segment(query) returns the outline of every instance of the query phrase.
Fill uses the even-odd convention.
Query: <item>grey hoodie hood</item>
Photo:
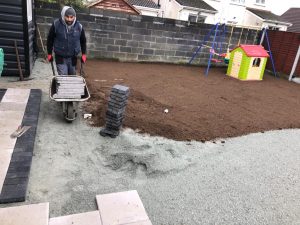
[[[65,12],[70,8],[72,7],[69,6],[64,6],[61,12],[61,16],[63,24],[68,28],[69,31],[74,25],[76,21],[76,16],[75,14],[75,18],[72,24],[73,25],[68,26],[70,25],[66,24],[64,17],[65,16]]]

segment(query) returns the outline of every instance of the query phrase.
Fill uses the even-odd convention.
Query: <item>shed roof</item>
[[[236,48],[239,48],[240,47],[245,53],[248,57],[269,57],[269,55],[267,51],[262,47],[264,46],[258,45],[241,45]]]
[[[160,7],[151,0],[127,0],[127,3],[128,1],[131,5],[135,5],[145,7],[159,9]]]

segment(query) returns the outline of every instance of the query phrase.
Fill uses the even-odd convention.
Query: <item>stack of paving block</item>
[[[106,123],[105,128],[101,129],[100,134],[100,135],[105,136],[109,136],[113,138],[114,138],[119,135],[119,131],[122,125],[123,117],[124,119],[125,109],[126,107],[129,94],[129,87],[124,86],[120,85],[114,85],[111,91],[106,114]]]
[[[58,99],[64,98],[69,99],[81,99],[81,98],[85,93],[84,94],[85,88],[85,83],[83,78],[79,76],[58,76],[55,78],[56,84],[56,92],[53,96],[53,98]]]

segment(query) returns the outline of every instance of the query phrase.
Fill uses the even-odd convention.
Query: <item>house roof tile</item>
[[[249,8],[245,8],[249,11],[255,14],[261,18],[265,20],[269,20],[282,22],[286,22],[288,21],[284,21],[280,18],[281,17],[275,14],[270,11],[258,9]]]
[[[280,16],[280,19],[287,21],[293,24],[293,25],[287,28],[287,31],[294,32],[300,32],[300,8],[291,8],[288,10]]]
[[[218,11],[205,2],[201,0],[176,0],[180,5],[190,7],[202,9],[213,11],[217,11],[216,12]]]

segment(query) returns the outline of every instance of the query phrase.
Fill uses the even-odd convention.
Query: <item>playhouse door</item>
[[[231,76],[237,78],[238,78],[239,73],[242,59],[242,55],[243,56],[241,52],[235,52],[233,59],[232,68]]]

